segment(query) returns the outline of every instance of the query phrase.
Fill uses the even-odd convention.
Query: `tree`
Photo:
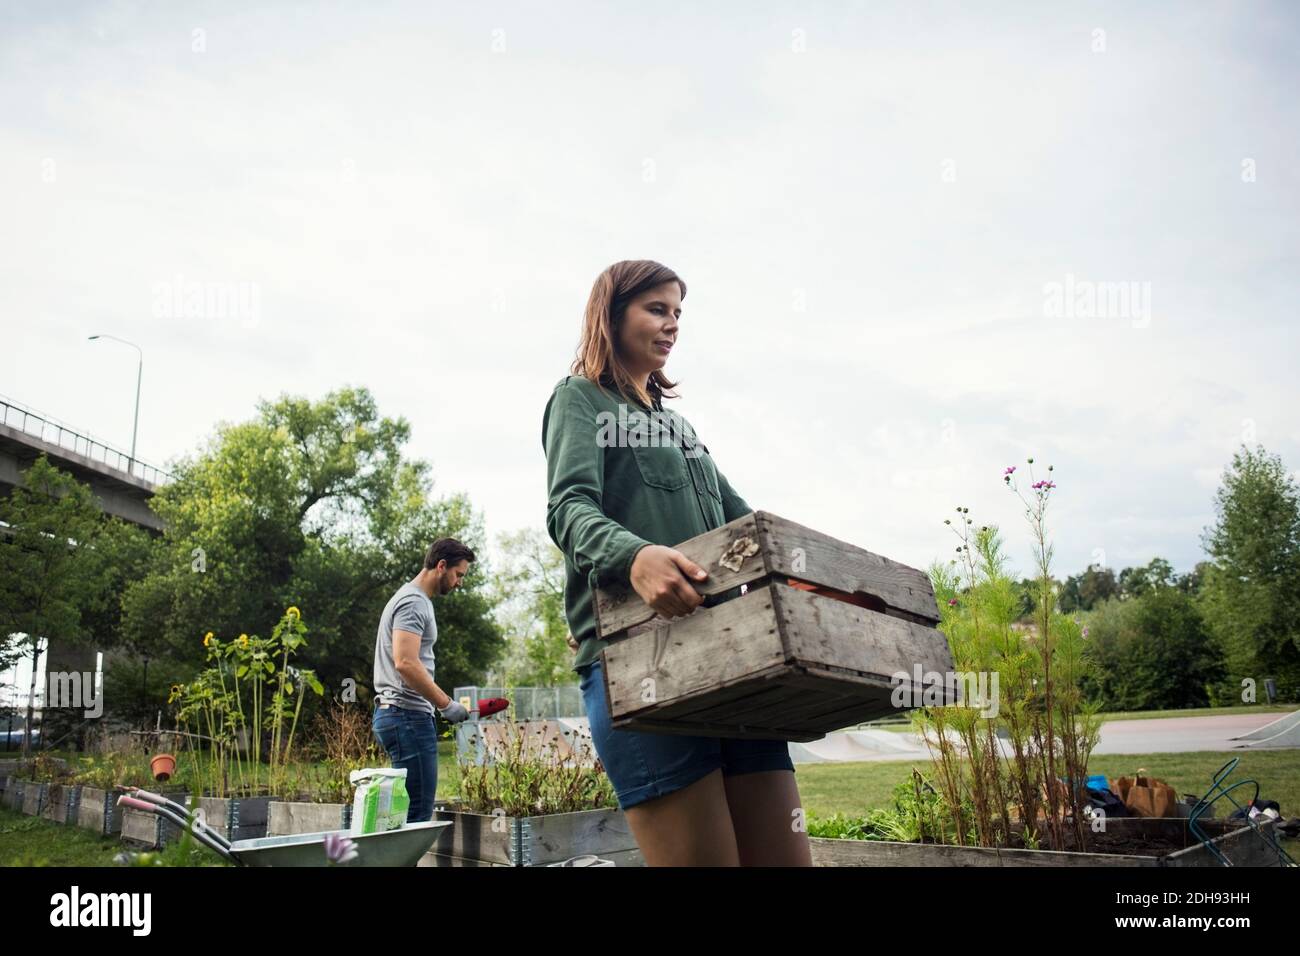
[[[312,639],[300,656],[334,695],[350,680],[369,686],[379,614],[392,593],[419,571],[427,546],[438,537],[453,536],[480,550],[482,526],[464,495],[433,500],[429,464],[401,455],[411,429],[405,420],[381,417],[369,391],[345,387],[316,402],[291,396],[259,404],[256,420],[220,427],[205,447],[173,468],[177,478],[156,496],[153,507],[165,521],[164,546],[151,570],[127,589],[125,630],[134,644],[196,667],[203,661],[202,636],[210,630],[221,638],[269,631],[288,606],[297,606],[312,622]],[[503,644],[484,585],[489,574],[479,561],[456,592],[434,602],[439,627],[437,680],[445,686],[471,682],[500,655]]]
[[[1198,595],[1206,573],[1210,566],[1208,562],[1201,561],[1196,564],[1192,571],[1182,575],[1177,576],[1176,585],[1180,590],[1193,596]]]
[[[0,521],[4,526],[4,537],[0,541],[0,634],[19,636],[10,646],[32,661],[32,684],[28,692],[27,727],[32,728],[41,640],[86,643],[93,637],[110,644],[117,629],[116,589],[122,576],[133,572],[150,545],[146,533],[102,512],[90,488],[40,456],[23,475],[23,479],[0,504]],[[24,756],[29,752],[29,735],[24,737]]]
[[[1215,498],[1216,523],[1206,528],[1201,541],[1212,562],[1205,568],[1200,589],[1201,606],[1211,631],[1223,649],[1227,662],[1227,682],[1218,689],[1222,699],[1240,700],[1242,681],[1275,677],[1284,699],[1300,700],[1300,491],[1280,459],[1258,446],[1252,450],[1243,445],[1225,471]]]
[[[1210,639],[1194,599],[1176,586],[1153,586],[1139,597],[1126,600],[1112,599],[1101,604],[1085,619],[1090,644],[1100,667],[1087,690],[1099,696],[1106,710],[1136,710],[1201,707],[1211,704],[1210,688],[1223,678],[1223,661],[1217,645]]]
[[[569,633],[564,608],[564,560],[562,552],[538,529],[526,529],[499,537],[499,547],[504,563],[495,576],[493,584],[499,621],[509,643],[510,650],[506,662],[505,682],[512,685],[533,686],[551,686],[573,683],[572,666],[573,654],[568,644]]]
[[[1068,577],[1062,586],[1059,599],[1060,611],[1068,614],[1080,610],[1090,610],[1099,603],[1119,594],[1119,587],[1113,570],[1090,564],[1082,574]]]

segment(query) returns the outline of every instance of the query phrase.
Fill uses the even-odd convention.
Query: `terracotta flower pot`
[[[171,777],[174,772],[176,763],[175,757],[170,754],[159,754],[152,758],[151,763],[151,772],[155,780],[162,782],[166,782]]]

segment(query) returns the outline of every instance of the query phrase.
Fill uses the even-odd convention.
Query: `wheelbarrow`
[[[199,812],[191,813],[185,806],[160,795],[134,787],[118,787],[126,792],[116,800],[119,805],[162,817],[193,836],[224,859],[238,866],[272,867],[276,866],[309,867],[330,865],[326,850],[326,839],[332,837],[345,837],[351,840],[356,850],[356,857],[340,865],[370,867],[413,867],[431,847],[442,828],[454,825],[449,821],[432,821],[407,824],[397,829],[354,836],[348,830],[328,831],[261,838],[232,842],[204,823]]]

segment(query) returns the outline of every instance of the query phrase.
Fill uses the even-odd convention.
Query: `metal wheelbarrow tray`
[[[920,706],[958,702],[948,641],[937,628],[940,617],[928,574],[766,512],[756,511],[675,546],[677,550],[707,570],[709,578],[696,587],[706,601],[688,616],[665,622],[626,584],[596,590],[597,635],[605,640],[602,654],[612,726],[647,732],[810,741],[836,729]]]
[[[181,829],[189,831],[197,841],[235,865],[261,867],[307,867],[328,865],[325,847],[326,838],[336,834],[354,842],[357,858],[338,865],[368,867],[413,867],[431,847],[442,828],[452,826],[451,821],[432,821],[407,824],[399,829],[354,836],[348,830],[328,831],[261,838],[232,842],[205,824],[197,812],[192,814],[186,807],[157,794],[134,787],[119,787],[127,792],[118,798],[118,804],[162,817]]]

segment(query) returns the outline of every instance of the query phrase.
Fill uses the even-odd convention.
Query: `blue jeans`
[[[386,708],[376,707],[372,723],[373,732],[387,754],[393,767],[407,770],[405,784],[410,800],[407,819],[409,823],[431,821],[437,786],[438,768],[437,739],[433,716],[425,712],[390,706]]]
[[[580,686],[590,725],[593,745],[615,790],[619,805],[624,810],[685,787],[720,768],[724,777],[760,772],[794,771],[787,742],[780,740],[735,739],[639,732],[612,728],[601,660],[579,669]]]

